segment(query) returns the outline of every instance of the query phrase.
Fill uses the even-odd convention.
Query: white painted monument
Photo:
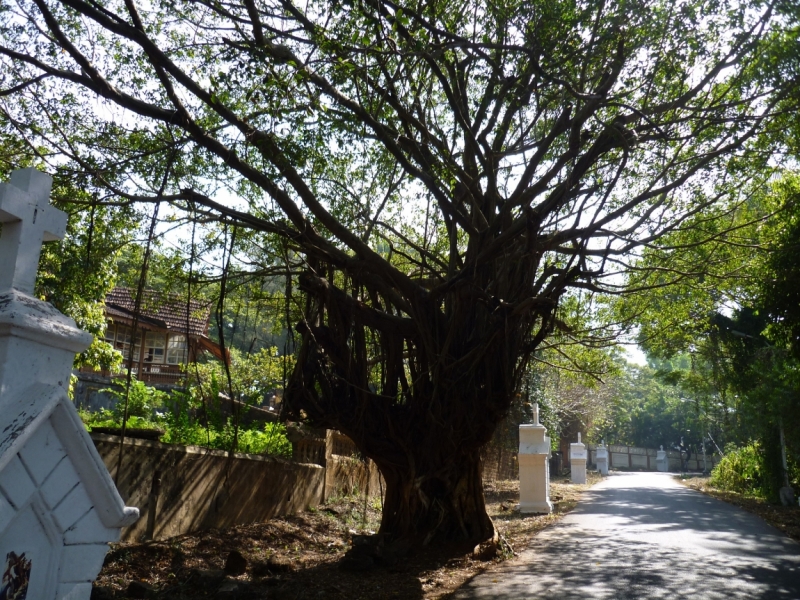
[[[538,403],[533,403],[533,424],[523,424],[519,426],[519,436],[520,440],[518,461],[519,465],[520,495],[520,513],[551,513],[554,508],[549,498],[549,474],[550,438],[546,436],[546,428],[539,423],[539,414]]]
[[[579,431],[577,443],[570,443],[571,482],[578,484],[585,484],[587,480],[586,475],[587,452],[585,444],[581,443],[581,435]]]
[[[668,472],[669,469],[667,453],[663,448],[662,444],[657,452],[656,463],[657,467],[657,471],[662,472]]]
[[[609,455],[608,450],[604,443],[604,440],[601,440],[601,445],[596,448],[596,464],[598,472],[602,475],[607,476],[608,474],[608,467]]]
[[[93,337],[77,328],[74,321],[32,296],[42,242],[60,239],[65,233],[66,214],[48,204],[52,178],[33,169],[15,170],[9,184],[0,184],[0,409],[0,559],[4,564],[1,596],[21,600],[89,600],[92,582],[99,573],[110,542],[119,539],[120,529],[138,519],[138,509],[125,506],[66,392],[75,354],[87,348]]]

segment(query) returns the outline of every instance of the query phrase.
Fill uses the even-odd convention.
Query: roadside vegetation
[[[726,454],[712,472],[709,484],[718,489],[764,499],[770,498],[771,489],[770,474],[764,449],[759,442],[756,441],[738,448],[732,445],[726,448]],[[800,469],[793,456],[787,457],[790,485],[797,490],[800,486]]]
[[[710,477],[686,476],[680,479],[687,486],[744,509],[759,516],[800,543],[800,505],[797,500],[788,506],[783,506],[774,501],[773,490],[775,483],[773,479],[774,469],[770,468],[768,456],[760,442],[754,441],[740,447],[733,444],[726,446],[724,456],[711,472]],[[789,484],[796,490],[800,488],[800,466],[794,456],[790,454],[787,458]]]
[[[159,439],[164,443],[201,446],[209,448],[246,453],[291,456],[291,447],[283,423],[246,420],[247,412],[258,396],[254,393],[245,399],[244,404],[238,405],[238,414],[230,417],[230,411],[224,411],[226,399],[220,396],[215,373],[220,367],[203,365],[203,371],[211,375],[207,379],[196,380],[185,390],[176,390],[168,393],[147,385],[143,382],[133,379],[127,395],[123,386],[114,386],[101,390],[116,399],[113,409],[101,409],[96,411],[78,410],[82,420],[90,431],[96,428],[112,428],[121,430],[125,416],[126,396],[127,400],[127,414],[126,429],[129,434],[138,429],[157,430],[163,432]]]

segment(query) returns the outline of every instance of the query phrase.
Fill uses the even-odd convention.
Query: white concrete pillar
[[[6,563],[6,574],[12,578],[14,597],[32,600],[89,600],[93,583],[111,543],[119,539],[121,529],[138,519],[138,509],[125,506],[66,392],[74,357],[89,346],[93,336],[78,329],[74,321],[33,296],[34,286],[42,242],[61,238],[65,230],[67,216],[48,203],[52,178],[32,168],[14,171],[8,184],[0,183],[0,407],[0,560]]]
[[[539,423],[538,404],[534,403],[533,408],[534,424],[520,424],[519,431],[520,442],[519,451],[520,513],[552,513],[553,506],[549,499],[549,472],[550,438],[546,436],[546,428]]]
[[[585,444],[581,443],[581,434],[578,432],[578,443],[570,443],[571,482],[579,484],[585,484],[587,480],[586,475],[587,453]]]
[[[609,457],[607,448],[606,448],[603,440],[598,448],[596,448],[596,463],[598,472],[602,475],[608,475],[608,461]]]
[[[663,448],[663,444],[657,452],[656,462],[657,466],[657,470],[660,472],[668,472],[669,468],[668,462],[667,453]]]

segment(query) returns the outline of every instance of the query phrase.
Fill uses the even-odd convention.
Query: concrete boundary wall
[[[482,472],[484,481],[513,480],[519,478],[518,453],[516,449],[509,449],[502,446],[494,445],[490,445],[486,447],[482,453]]]
[[[657,449],[613,445],[607,446],[610,459],[609,467],[636,470],[657,471],[656,465]],[[673,450],[667,450],[667,454],[670,471],[679,472],[681,467],[680,452]],[[688,466],[690,471],[703,471],[704,467],[703,454],[693,454],[689,456]],[[720,460],[720,456],[716,454],[707,454],[705,464],[710,471]],[[590,461],[592,465],[596,465],[596,450],[599,445],[587,444],[590,452]]]
[[[374,462],[370,461],[366,462],[355,456],[338,455],[332,454],[327,457],[325,468],[325,501],[335,496],[346,495],[372,496],[381,495],[385,492],[386,486],[378,469]]]
[[[295,513],[320,504],[325,486],[325,469],[319,465],[298,463],[281,458],[259,455],[237,454],[230,456],[225,452],[197,447],[171,445],[150,441],[125,438],[122,470],[115,479],[120,494],[127,504],[138,507],[142,516],[135,524],[122,530],[122,540],[163,539],[190,532],[266,521],[273,517]],[[93,433],[91,437],[110,473],[115,477],[120,447],[120,437]]]

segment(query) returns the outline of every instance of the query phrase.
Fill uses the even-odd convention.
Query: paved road
[[[481,598],[569,600],[586,599],[726,599],[800,600],[800,545],[749,513],[680,485],[667,473],[627,473],[610,476],[587,492],[575,510],[555,525],[533,538],[533,544],[516,559],[501,566],[499,570],[478,577],[454,595],[457,600],[471,600]]]

